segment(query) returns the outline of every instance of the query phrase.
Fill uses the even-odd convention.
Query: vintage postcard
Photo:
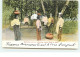
[[[2,3],[3,1],[2,15],[3,19],[2,20],[2,47],[7,48],[60,48],[77,49],[78,47],[78,0],[3,0]]]

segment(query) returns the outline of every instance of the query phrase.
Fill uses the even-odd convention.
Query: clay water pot
[[[47,33],[46,36],[47,39],[53,39],[53,34],[51,33]]]
[[[17,10],[13,13],[15,14],[19,14],[21,13]]]

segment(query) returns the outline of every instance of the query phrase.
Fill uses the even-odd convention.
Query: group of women
[[[32,22],[34,19],[35,21],[35,23],[37,35],[37,40],[41,40],[41,29],[42,31],[41,26],[42,22],[44,26],[48,26],[46,28],[48,27],[49,28],[52,26],[54,25],[54,20],[52,16],[52,14],[50,14],[50,18],[47,17],[47,15],[45,15],[41,18],[40,14],[34,13],[31,17]],[[20,14],[15,14],[16,17],[11,21],[11,26],[13,26],[15,38],[16,42],[18,40],[21,40],[21,35],[19,25],[20,27],[20,22],[18,16]],[[62,14],[60,12],[59,15],[58,21],[56,27],[56,31],[58,35],[58,39],[61,40],[62,26],[63,28],[64,19],[62,18]],[[23,23],[24,22],[25,25],[29,25],[30,23],[28,16],[26,14],[26,18],[25,16]],[[17,13],[19,12],[18,10]],[[48,31],[49,30],[51,29],[48,29]]]

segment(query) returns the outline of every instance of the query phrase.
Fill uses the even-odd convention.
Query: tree
[[[41,3],[44,14],[45,14],[45,8],[44,7],[43,0],[41,0]]]
[[[68,0],[67,0],[65,5],[64,6],[61,11],[62,14],[64,14],[64,12],[66,9],[66,8],[68,5],[70,1]]]
[[[21,19],[23,20],[23,18],[25,15],[26,13],[30,16],[34,13],[34,11],[36,11],[37,10],[39,13],[41,13],[42,15],[46,13],[47,16],[49,17],[50,13],[52,13],[53,17],[54,17],[54,21],[56,22],[54,23],[55,25],[53,26],[55,30],[55,27],[58,19],[58,13],[61,12],[63,13],[63,17],[65,19],[69,18],[69,19],[72,19],[73,20],[74,18],[77,18],[77,14],[78,14],[78,1],[69,1],[69,0],[66,1],[54,1],[54,0],[23,0],[23,3],[22,3],[22,0],[3,0],[3,4],[6,4],[2,6],[5,6],[4,8],[6,8],[6,9],[3,9],[3,11],[6,11],[6,9],[9,9],[9,10],[7,10],[8,12],[11,12],[12,14],[7,14],[8,15],[8,17],[12,17],[13,12],[11,11],[10,10],[14,10],[15,11],[17,9],[20,10],[20,12],[22,12],[22,18]],[[12,18],[9,19],[12,20]],[[9,8],[12,8],[12,9]],[[21,16],[21,13],[20,16]],[[24,5],[22,6],[22,5]],[[4,15],[5,16],[5,15]],[[7,21],[7,20],[6,20]],[[6,22],[5,23],[6,23]],[[51,29],[52,29],[52,28]]]
[[[55,10],[56,8],[55,13],[55,22],[53,28],[50,28],[53,29],[54,27],[54,30],[51,32],[55,31],[53,32],[57,31],[55,29],[56,29],[56,25],[58,20],[58,1],[56,1],[56,6]],[[62,14],[64,14],[64,12],[66,9],[69,3],[69,0],[67,0],[61,11]]]

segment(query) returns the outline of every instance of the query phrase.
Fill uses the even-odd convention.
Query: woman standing
[[[62,17],[62,13],[59,13],[59,16],[56,28],[57,36],[60,42],[61,40],[62,36],[61,38],[62,34],[62,28],[64,23],[64,19]]]
[[[51,12],[50,14],[50,18],[48,20],[48,32],[51,32],[51,30],[49,29],[53,28],[54,21],[54,17],[53,19]],[[52,32],[53,32],[53,31],[52,30]]]
[[[37,36],[37,40],[41,40],[41,25],[40,16],[37,17],[36,26]]]
[[[11,26],[13,26],[13,30],[14,30],[14,36],[15,36],[15,39],[16,41],[21,40],[21,33],[20,33],[20,28],[19,27],[20,27],[20,21],[19,21],[19,18],[18,18],[19,12],[17,11],[16,13],[18,13],[18,14],[15,14],[15,18],[11,21]],[[14,12],[15,13],[15,12]]]

